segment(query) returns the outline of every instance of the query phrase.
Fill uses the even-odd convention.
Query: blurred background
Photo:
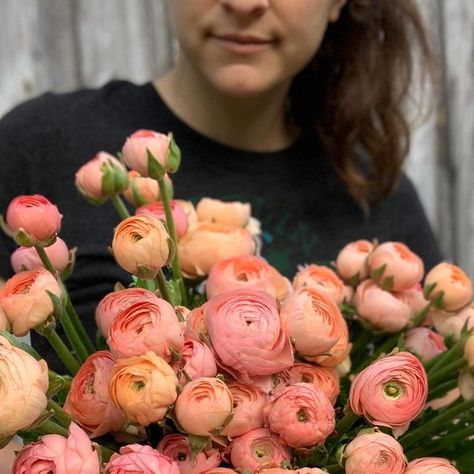
[[[111,79],[127,79],[140,83],[156,77],[169,67],[177,50],[167,19],[167,0],[0,0],[0,116],[20,102],[49,90],[60,92],[86,87],[99,86]],[[414,128],[412,147],[406,169],[417,188],[446,258],[460,264],[474,279],[474,0],[418,0],[431,35],[440,66],[440,72],[435,85],[435,102],[428,120]]]

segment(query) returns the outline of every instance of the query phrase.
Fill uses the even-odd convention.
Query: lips
[[[256,35],[227,33],[219,34],[210,34],[211,39],[221,48],[229,53],[240,55],[249,55],[258,53],[263,51],[274,44],[276,40]]]
[[[223,41],[232,42],[239,44],[245,45],[250,44],[269,44],[273,42],[273,40],[257,36],[252,35],[230,34],[215,34],[211,35],[216,39]]]

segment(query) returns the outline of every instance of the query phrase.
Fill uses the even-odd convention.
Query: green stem
[[[155,282],[154,280],[146,279],[137,279],[137,283],[136,286],[142,288],[146,289],[150,291],[155,292],[157,287]]]
[[[339,440],[352,426],[360,417],[355,413],[348,407],[345,408],[343,417],[337,424],[335,428],[336,436],[334,439]]]
[[[57,403],[51,399],[49,399],[47,405],[47,409],[51,409],[54,413],[53,417],[60,423],[63,427],[68,428],[72,420],[72,417]]]
[[[365,369],[368,366],[375,360],[383,353],[387,353],[395,347],[399,337],[398,333],[391,336],[382,344],[378,348],[371,357],[367,357],[356,369],[351,372],[353,373],[358,373]]]
[[[163,298],[171,304],[174,305],[174,302],[171,294],[168,287],[165,276],[164,275],[162,269],[160,269],[156,277],[156,281],[162,298]]]
[[[462,357],[462,352],[466,337],[461,337],[451,348],[446,351],[425,364],[425,368],[429,376],[430,376],[453,361],[458,359]]]
[[[88,356],[96,351],[96,349],[74,308],[71,301],[66,289],[64,288],[65,293],[66,297],[66,310],[71,321],[75,329],[78,334],[83,346],[85,346],[85,350],[83,354],[87,358]]]
[[[35,428],[35,431],[37,431],[43,435],[52,434],[58,434],[66,438],[70,435],[67,429],[51,420],[52,419],[48,419],[43,421],[39,427]]]
[[[458,359],[446,365],[435,372],[431,371],[428,377],[429,387],[435,387],[441,382],[448,378],[451,378],[454,373],[458,374],[459,370],[467,364],[467,361],[463,358]]]
[[[121,198],[118,194],[114,194],[110,196],[110,199],[113,205],[117,211],[122,220],[126,219],[126,218],[130,217],[130,214],[123,201]]]
[[[57,354],[64,363],[67,368],[71,374],[75,375],[80,367],[79,363],[59,336],[55,330],[48,330],[45,336]]]
[[[429,303],[416,315],[415,316],[410,325],[412,327],[420,326],[423,323],[427,316],[432,305],[433,304]]]
[[[52,264],[46,252],[43,247],[39,246],[35,246],[35,249],[42,262],[43,266],[51,273],[53,274],[53,276],[57,277],[57,273],[58,273]]]
[[[344,472],[345,472],[343,468],[337,464],[331,464],[333,465],[328,465],[322,468],[325,470],[329,473],[332,474],[344,474]]]
[[[430,401],[434,400],[443,396],[448,392],[458,386],[458,377],[455,378],[450,380],[446,381],[429,391],[428,400],[429,401]]]

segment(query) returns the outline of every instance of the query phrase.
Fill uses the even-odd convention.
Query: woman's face
[[[197,73],[210,85],[225,94],[237,96],[247,96],[261,93],[277,87],[288,87],[292,79],[311,59],[319,48],[329,21],[336,21],[346,0],[170,0],[172,22],[181,48],[181,53],[178,62],[178,71],[190,70]],[[187,69],[180,69],[180,65],[186,65]]]

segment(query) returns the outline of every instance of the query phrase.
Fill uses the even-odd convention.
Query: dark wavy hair
[[[396,186],[410,143],[410,129],[405,107],[414,71],[414,61],[420,64],[420,71],[430,72],[419,77],[433,77],[433,56],[418,8],[414,0],[349,0],[342,10],[339,20],[329,26],[321,46],[311,63],[295,77],[290,90],[290,108],[292,117],[302,129],[315,128],[334,167],[346,184],[350,193],[364,207],[387,196]],[[361,166],[361,157],[368,157],[369,162]]]

